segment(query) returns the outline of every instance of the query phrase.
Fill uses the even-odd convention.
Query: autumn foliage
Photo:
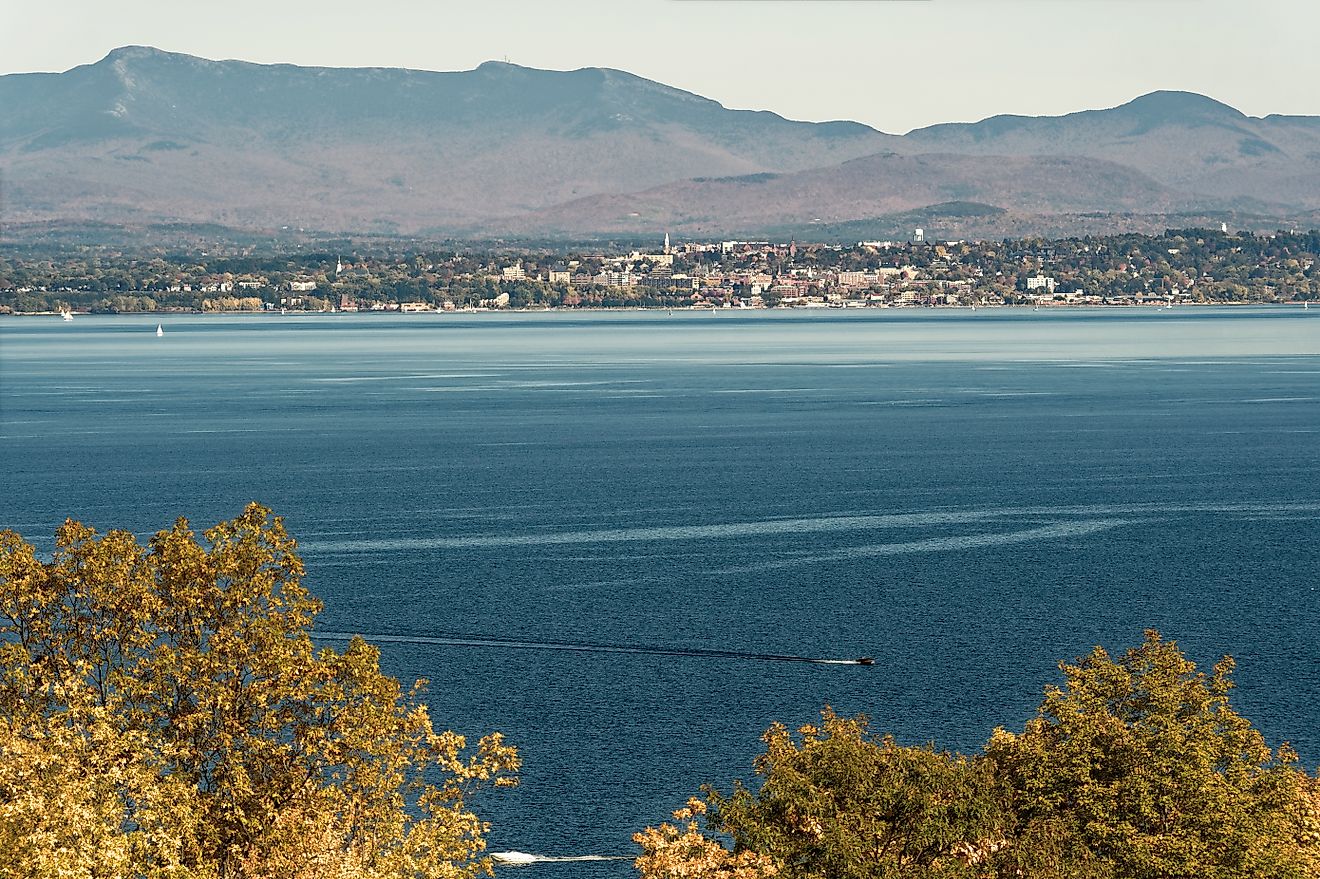
[[[254,505],[197,537],[184,519],[142,544],[128,531],[97,532],[72,520],[59,529],[49,561],[11,531],[0,532],[0,879],[464,879],[493,871],[483,853],[487,826],[469,807],[476,788],[514,784],[518,755],[494,733],[470,747],[461,735],[434,730],[418,684],[408,691],[380,670],[378,650],[358,638],[339,651],[314,646],[311,630],[321,606],[301,584],[303,565],[280,519]],[[868,719],[823,712],[820,724],[767,730],[755,785],[705,791],[666,822],[636,834],[642,879],[1320,879],[1320,780],[1301,769],[1287,745],[1274,749],[1230,704],[1234,664],[1228,657],[1203,673],[1172,643],[1149,631],[1141,645],[1115,657],[1100,648],[1074,663],[1061,663],[1062,685],[1048,687],[1037,714],[1019,733],[997,729],[980,753],[969,756],[900,743],[871,729]]]
[[[645,852],[636,860],[636,866],[644,876],[665,877],[669,879],[769,879],[779,872],[771,858],[764,854],[746,849],[733,853],[703,832],[700,822],[708,812],[706,802],[692,797],[685,806],[674,811],[673,816],[678,825],[666,823],[646,829],[633,837]]]
[[[280,519],[256,504],[197,538],[183,519],[142,546],[129,531],[102,534],[71,520],[58,531],[52,559],[44,562],[15,532],[0,532],[0,876],[33,879],[378,879],[427,876],[459,879],[491,870],[481,855],[486,826],[466,805],[477,786],[511,784],[519,760],[496,733],[469,749],[462,735],[434,730],[417,686],[408,692],[379,669],[377,649],[357,639],[340,652],[314,646],[310,630],[321,605],[301,585],[302,563]]]
[[[826,709],[821,724],[804,726],[795,735],[777,724],[764,735],[765,752],[755,763],[760,785],[754,790],[738,785],[727,795],[708,788],[706,800],[691,803],[684,814],[706,813],[704,827],[690,821],[684,832],[665,824],[635,836],[644,853],[636,863],[645,879],[735,876],[723,864],[746,864],[780,879],[1316,879],[1320,876],[1320,781],[1301,770],[1287,745],[1272,751],[1257,730],[1229,706],[1233,662],[1226,657],[1208,674],[1199,672],[1174,644],[1149,631],[1143,644],[1116,659],[1099,648],[1075,664],[1061,664],[1064,686],[1048,688],[1039,711],[1020,734],[997,729],[981,753],[971,757],[898,744],[890,737],[871,733],[866,717],[843,718]]]

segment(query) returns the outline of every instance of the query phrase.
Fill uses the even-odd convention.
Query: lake
[[[1235,704],[1276,744],[1289,739],[1313,769],[1320,750],[1320,312],[1281,307],[1070,310],[920,310],[490,314],[6,318],[0,321],[0,450],[5,458],[0,520],[44,549],[64,517],[150,534],[183,514],[203,528],[258,500],[282,514],[303,548],[310,586],[326,603],[319,630],[379,635],[386,670],[408,680],[426,676],[435,724],[473,734],[502,729],[525,757],[522,787],[481,798],[476,808],[493,823],[489,846],[550,855],[633,855],[632,832],[663,819],[702,784],[749,777],[760,734],[775,719],[797,727],[829,704],[842,713],[864,712],[902,741],[975,751],[997,725],[1019,730],[1057,674],[1055,664],[1101,644],[1117,652],[1157,627],[1205,666],[1227,652],[1239,659]],[[553,877],[629,875],[627,861],[536,866]],[[875,657],[874,667],[785,661],[769,655],[826,659]]]

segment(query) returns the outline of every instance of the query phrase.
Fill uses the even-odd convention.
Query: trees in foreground
[[[1064,685],[1048,688],[1037,715],[1020,734],[997,729],[980,755],[969,757],[898,743],[871,731],[865,717],[843,718],[826,709],[819,725],[803,726],[795,735],[778,724],[764,734],[765,751],[754,764],[760,782],[755,791],[737,784],[728,795],[711,789],[675,815],[684,825],[663,824],[635,836],[644,851],[637,864],[645,879],[974,879],[1313,879],[1320,876],[1320,781],[1300,770],[1291,749],[1270,750],[1257,730],[1229,706],[1233,660],[1225,658],[1208,674],[1198,672],[1174,644],[1149,631],[1142,645],[1115,659],[1099,648],[1075,664],[1061,664]]]
[[[495,733],[469,748],[461,735],[435,731],[417,687],[407,691],[380,670],[377,649],[356,639],[341,652],[314,647],[310,632],[321,606],[304,588],[295,542],[268,509],[255,505],[197,537],[183,519],[143,544],[125,530],[102,534],[70,520],[58,532],[49,562],[13,532],[0,532],[0,879],[467,879],[492,868],[482,854],[487,827],[468,807],[474,789],[513,783],[519,758]],[[1069,665],[1020,734],[997,729],[980,754],[967,756],[902,744],[871,729],[866,717],[846,718],[826,709],[819,724],[769,729],[755,768],[760,783],[694,798],[668,823],[640,832],[637,868],[650,879],[1320,879],[1320,780],[1301,770],[1290,748],[1273,749],[1230,704],[1233,664],[1227,657],[1204,674],[1154,631],[1117,659],[1100,649]]]
[[[513,784],[517,753],[495,733],[469,748],[462,735],[434,730],[417,686],[408,692],[380,670],[377,650],[359,639],[340,652],[313,646],[310,632],[321,606],[300,583],[304,568],[280,519],[256,504],[198,538],[183,519],[142,546],[129,531],[97,532],[71,520],[57,532],[53,559],[44,562],[15,532],[0,532],[0,878],[51,879],[391,879],[404,876],[461,879],[491,870],[482,852],[486,826],[466,805],[478,786]]]

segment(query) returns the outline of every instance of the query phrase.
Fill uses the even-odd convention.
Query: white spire
[[[670,240],[670,235],[666,232],[664,240],[664,254],[668,255],[671,251]]]

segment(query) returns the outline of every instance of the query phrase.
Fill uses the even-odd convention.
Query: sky
[[[937,122],[972,121],[1000,113],[1048,115],[1116,105],[1156,89],[1181,89],[1209,95],[1254,116],[1275,113],[1320,115],[1319,1],[1313,0],[480,0],[228,0],[221,4],[188,0],[8,0],[0,11],[0,73],[58,71],[96,61],[118,45],[144,45],[211,58],[328,66],[392,66],[463,71],[491,59],[550,69],[614,67],[715,99],[730,108],[766,109],[801,120],[853,119],[895,134]]]

